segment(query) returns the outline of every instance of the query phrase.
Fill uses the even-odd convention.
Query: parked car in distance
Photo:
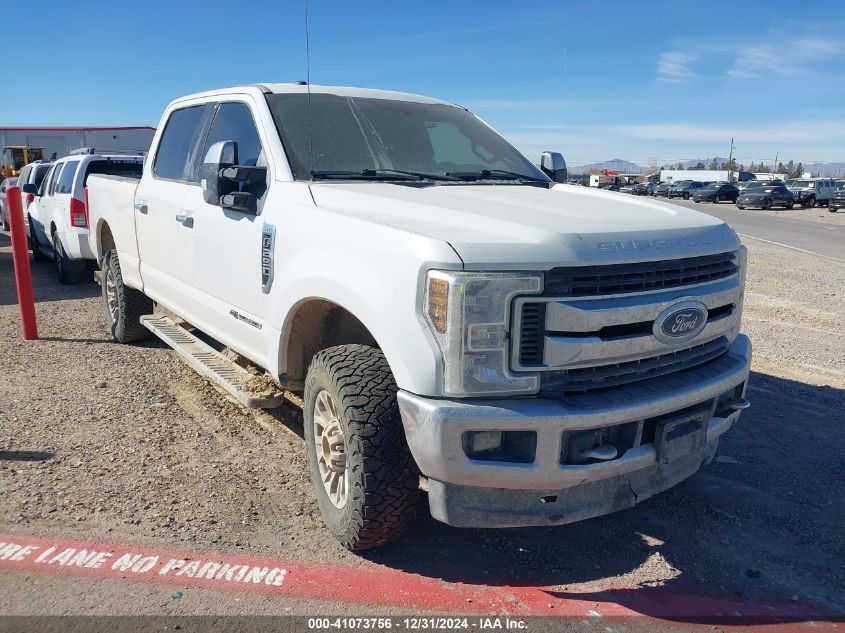
[[[801,204],[805,208],[809,208],[818,205],[825,206],[833,196],[836,189],[836,181],[831,178],[811,178],[809,179],[793,179],[787,187],[793,193],[795,203]]]
[[[647,195],[648,190],[645,184],[639,183],[632,183],[620,187],[620,192],[628,193],[634,195]]]
[[[704,202],[711,202],[716,203],[725,200],[735,203],[739,195],[739,191],[737,187],[731,183],[723,182],[721,183],[712,183],[696,191],[693,195],[693,199],[695,203]]]
[[[828,203],[828,210],[831,212],[835,212],[842,208],[845,208],[845,180],[836,180],[836,190]]]
[[[662,182],[657,185],[653,191],[652,195],[656,197],[658,196],[667,197],[670,189],[673,183],[666,182]]]
[[[607,183],[609,184],[602,185],[598,188],[610,191],[620,191],[620,185],[619,185],[615,183]]]
[[[33,193],[23,193],[23,186],[29,184],[39,188],[52,163],[50,160],[40,160],[28,164],[23,167],[18,178],[18,186],[21,190],[22,206],[24,215],[28,223],[28,207],[33,202],[35,197]]]
[[[689,199],[696,191],[705,187],[707,183],[696,181],[682,181],[677,183],[670,188],[668,192],[668,198],[680,197],[684,199]]]
[[[645,183],[646,190],[646,195],[654,196],[656,190],[659,185],[658,183],[654,182],[647,182],[649,183]]]
[[[742,209],[753,207],[758,207],[762,209],[769,209],[775,206],[782,206],[788,209],[792,209],[794,204],[793,194],[788,189],[782,185],[770,185],[748,189],[741,193],[736,201],[737,208]]]
[[[38,187],[28,183],[24,195],[33,195],[34,200],[29,206],[28,213],[29,219],[28,226],[33,256],[36,261],[43,261],[52,256],[60,283],[76,283],[82,281],[94,268],[95,258],[90,248],[88,239],[87,180],[90,174],[107,174],[119,176],[140,177],[143,166],[143,155],[139,153],[94,153],[93,148],[81,148],[54,162]]]
[[[0,183],[0,223],[2,226],[3,230],[9,230],[10,227],[8,219],[8,212],[6,204],[6,198],[5,194],[7,187],[17,186],[16,185],[18,178],[16,177],[12,177],[4,179]]]

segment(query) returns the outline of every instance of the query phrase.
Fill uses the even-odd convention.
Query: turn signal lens
[[[432,325],[438,333],[444,334],[447,329],[449,283],[445,279],[429,278],[428,293],[428,298],[427,302],[429,319]]]

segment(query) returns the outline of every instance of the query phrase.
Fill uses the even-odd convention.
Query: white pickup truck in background
[[[209,370],[222,385],[234,375],[188,331],[153,310],[155,302],[259,366],[284,387],[303,394],[306,452],[318,503],[329,530],[351,550],[377,546],[397,538],[411,523],[423,487],[434,517],[455,526],[496,527],[562,524],[626,508],[687,478],[713,457],[719,440],[749,404],[744,398],[751,357],[749,338],[739,333],[746,267],[745,252],[733,230],[718,219],[669,204],[568,185],[562,156],[545,152],[540,170],[467,109],[431,98],[383,91],[284,84],[238,86],[178,99],[166,108],[140,179],[94,175],[88,179],[91,248],[101,265],[104,305],[114,339],[126,343],[153,331],[200,365],[219,363]]]

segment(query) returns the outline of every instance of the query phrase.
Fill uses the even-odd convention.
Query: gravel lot
[[[33,264],[41,341],[21,341],[8,236],[0,233],[0,371],[4,397],[0,399],[0,531],[7,533],[244,552],[276,557],[392,567],[450,581],[512,585],[557,585],[562,593],[590,594],[611,587],[627,586],[639,594],[665,590],[794,601],[845,611],[845,511],[845,433],[842,413],[845,408],[845,265],[752,240],[744,325],[756,348],[749,396],[754,405],[723,441],[716,461],[685,483],[632,509],[570,526],[516,530],[456,530],[423,515],[409,535],[394,545],[358,556],[343,550],[323,528],[307,479],[300,413],[293,405],[270,414],[253,412],[230,402],[180,362],[175,354],[154,340],[127,347],[107,340],[97,285],[58,286],[50,264]],[[0,613],[18,612],[26,594],[1,578]],[[43,588],[34,612],[54,613]],[[283,605],[262,601],[262,613],[284,613]],[[157,612],[156,602],[140,602],[137,611]],[[838,222],[845,214],[809,213]],[[133,609],[129,596],[121,612]]]

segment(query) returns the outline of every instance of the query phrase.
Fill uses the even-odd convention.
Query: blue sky
[[[620,157],[646,165],[651,158],[663,163],[728,154],[731,135],[741,162],[756,160],[845,161],[845,27],[845,2],[736,2],[509,2],[469,2],[429,0],[425,2],[309,0],[312,82],[376,87],[428,94],[467,105],[536,161],[543,148],[561,150],[572,165]],[[33,28],[5,29],[0,38],[7,62],[4,87],[0,93],[0,125],[156,125],[166,102],[183,94],[231,84],[305,79],[304,0],[232,2],[203,1],[73,2],[41,1],[16,5],[15,23]]]

